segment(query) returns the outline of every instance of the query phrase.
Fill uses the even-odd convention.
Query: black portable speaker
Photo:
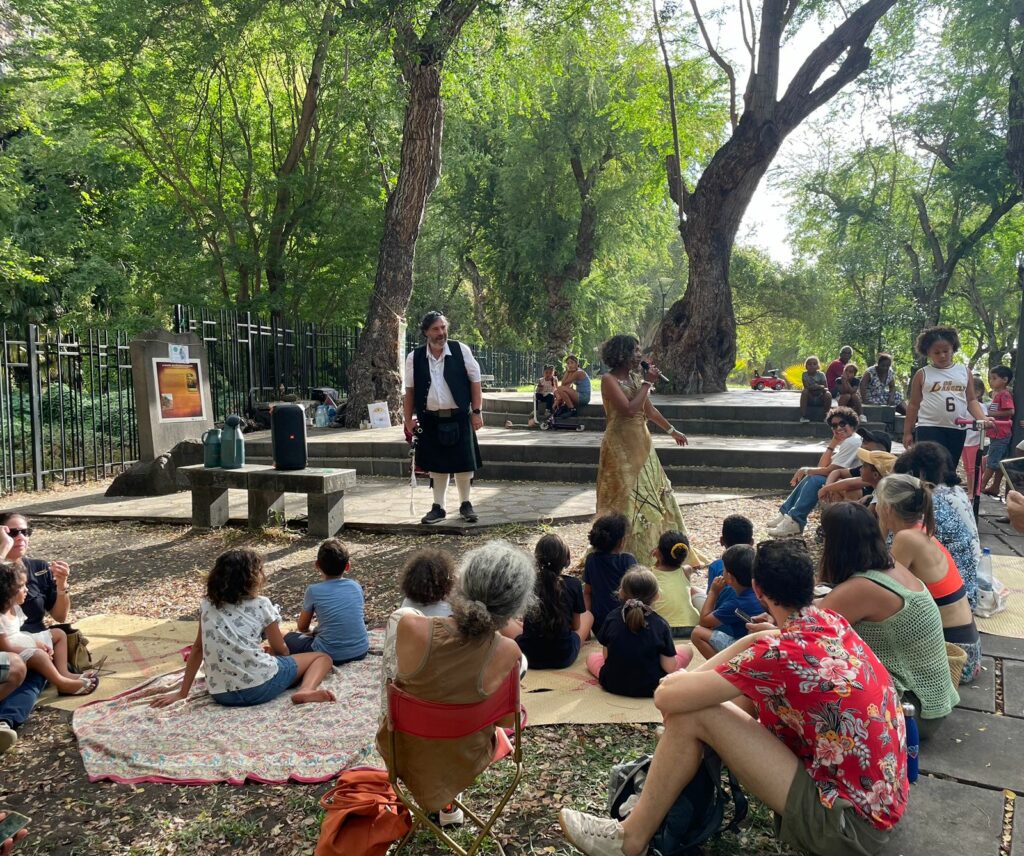
[[[276,403],[271,410],[271,440],[274,464],[275,468],[283,470],[300,470],[305,468],[307,464],[306,431],[306,420],[304,407],[294,403]]]

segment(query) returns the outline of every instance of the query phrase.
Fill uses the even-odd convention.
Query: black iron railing
[[[55,480],[65,482],[106,477],[138,459],[138,435],[127,333],[91,328],[80,333],[30,325],[22,327],[3,325],[0,346],[0,487],[5,492],[43,489]]]

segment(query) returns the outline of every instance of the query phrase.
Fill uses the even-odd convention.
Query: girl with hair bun
[[[934,534],[935,528],[930,485],[911,475],[895,474],[884,478],[875,491],[882,532],[889,531],[893,533],[891,548],[893,558],[923,582],[937,604],[942,620],[943,636],[946,641],[963,649],[968,656],[959,683],[971,683],[980,671],[981,649],[980,638],[968,600],[965,586],[954,559]]]
[[[663,533],[651,554],[655,561],[654,573],[660,592],[654,604],[655,611],[669,623],[674,638],[689,638],[693,629],[699,622],[699,614],[692,604],[690,594],[690,577],[693,569],[686,563],[690,553],[690,544],[686,533],[670,530]]]
[[[584,603],[582,586],[578,579],[563,573],[570,563],[570,550],[564,540],[556,534],[545,534],[538,542],[535,549],[535,562],[537,573],[535,592],[537,600],[535,607],[526,617],[522,632],[515,640],[533,668],[554,669],[568,668],[575,661],[583,641],[589,636],[594,620]]]
[[[619,594],[621,606],[610,613],[598,633],[598,639],[603,645],[603,652],[591,654],[587,660],[588,670],[598,678],[602,688],[611,693],[633,697],[651,697],[664,675],[686,668],[692,658],[692,653],[687,646],[677,651],[668,623],[652,607],[659,594],[657,578],[650,569],[635,566],[623,576]]]

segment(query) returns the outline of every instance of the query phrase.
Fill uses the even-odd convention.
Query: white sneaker
[[[805,417],[801,417],[799,420],[800,423],[808,423],[810,422],[809,418]]]
[[[569,809],[561,809],[559,817],[560,825],[565,839],[577,849],[588,856],[624,856],[622,846],[624,835],[622,824],[614,819],[595,816]]]
[[[786,516],[784,513],[780,512],[778,515],[766,524],[766,529],[771,529],[776,527],[782,523]]]
[[[0,756],[11,748],[18,742],[18,736],[15,730],[8,725],[5,721],[0,721]]]
[[[790,516],[784,515],[783,521],[776,526],[768,529],[768,534],[773,537],[787,537],[800,535],[802,530],[799,524]]]
[[[439,825],[443,828],[456,825],[463,825],[465,822],[464,812],[452,804],[449,807],[451,811],[443,809],[439,812]]]

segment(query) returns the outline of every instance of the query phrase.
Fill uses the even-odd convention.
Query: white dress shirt
[[[446,342],[444,350],[439,357],[435,357],[427,344],[426,355],[431,378],[431,385],[428,392],[426,406],[428,411],[451,409],[457,409],[458,406],[444,377],[444,357],[451,355],[450,344]],[[479,365],[468,346],[459,342],[469,381],[473,383],[480,383],[481,373]],[[415,350],[406,356],[405,373],[405,388],[410,389],[415,387],[413,362]]]

